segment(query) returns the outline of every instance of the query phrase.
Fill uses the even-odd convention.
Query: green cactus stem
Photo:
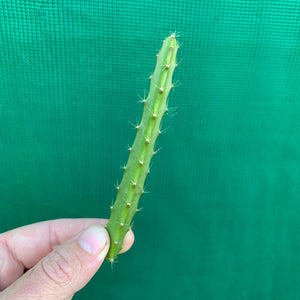
[[[154,71],[150,78],[150,89],[147,98],[142,100],[144,106],[142,119],[140,124],[136,126],[136,136],[133,145],[129,149],[129,158],[127,163],[124,167],[124,174],[121,183],[117,188],[117,197],[111,209],[111,215],[108,223],[106,226],[110,236],[111,243],[107,258],[112,263],[122,248],[123,239],[131,226],[131,222],[135,214],[138,210],[138,202],[140,197],[144,192],[144,184],[146,177],[149,172],[149,165],[152,157],[155,153],[154,147],[156,139],[161,132],[160,127],[161,121],[163,116],[167,110],[167,101],[168,95],[173,86],[172,79],[173,72],[177,65],[176,60],[177,51],[179,47],[174,34],[172,34],[163,41],[162,48],[156,56],[156,66]]]

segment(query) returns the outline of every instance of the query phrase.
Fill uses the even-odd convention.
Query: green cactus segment
[[[150,78],[150,89],[147,98],[142,101],[144,104],[143,116],[140,124],[136,126],[137,133],[133,145],[129,149],[130,154],[127,164],[124,168],[124,174],[121,183],[117,188],[117,197],[115,202],[111,209],[111,215],[108,223],[106,227],[109,233],[111,242],[110,248],[107,257],[109,261],[113,262],[119,252],[122,248],[123,239],[130,228],[132,219],[138,209],[138,202],[140,197],[144,192],[144,184],[146,177],[149,172],[149,165],[152,157],[155,153],[154,148],[155,142],[159,134],[161,133],[160,128],[161,121],[163,116],[167,110],[167,101],[168,95],[173,86],[172,81],[172,77],[174,70],[177,65],[176,60],[178,45],[174,34],[165,39],[161,49],[157,55],[157,62],[154,72]]]

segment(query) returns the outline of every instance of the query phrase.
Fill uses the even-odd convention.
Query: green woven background
[[[85,0],[45,1],[1,0],[0,8],[0,230],[4,231],[29,223],[63,217],[109,217],[109,206],[115,195],[114,184],[122,178],[120,167],[127,159],[126,147],[133,142],[135,132],[128,123],[139,121],[143,106],[137,103],[149,86],[147,78],[155,67],[155,56],[163,40],[172,30],[180,32],[179,66],[174,75],[179,84],[170,95],[170,107],[175,107],[164,120],[164,127],[170,128],[159,139],[158,146],[164,147],[155,159],[146,186],[151,193],[141,197],[142,212],[136,215],[134,226],[136,241],[131,251],[121,256],[113,269],[106,263],[87,286],[73,299],[207,299],[211,300],[260,299],[300,299],[300,16],[300,3],[296,1],[240,0],[118,1]]]

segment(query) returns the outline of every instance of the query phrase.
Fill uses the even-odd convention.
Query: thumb
[[[100,267],[107,254],[109,247],[109,236],[105,228],[99,225],[92,225],[64,244],[56,248],[25,274],[3,292],[3,299],[11,299],[18,300],[33,299],[58,300],[69,299],[78,291],[86,285]]]

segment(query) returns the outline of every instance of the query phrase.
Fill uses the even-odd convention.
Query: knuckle
[[[77,259],[71,259],[62,251],[58,248],[50,253],[45,259],[41,261],[41,267],[44,274],[49,280],[55,286],[63,287],[69,285],[75,277],[80,271],[80,265]]]

